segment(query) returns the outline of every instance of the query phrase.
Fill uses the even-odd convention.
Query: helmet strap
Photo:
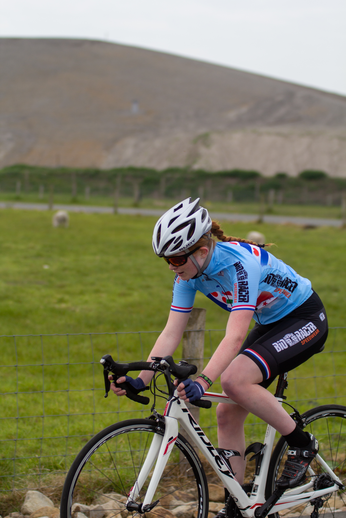
[[[212,257],[214,247],[212,243],[212,245],[209,249],[209,251],[205,260],[202,266],[199,265],[195,257],[192,254],[190,257],[191,260],[196,267],[197,269],[197,274],[192,278],[195,279],[201,276],[209,264]]]

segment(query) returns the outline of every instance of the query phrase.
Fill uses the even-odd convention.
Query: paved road
[[[312,218],[305,217],[285,216],[264,215],[262,219],[264,223],[268,223],[281,224],[288,223],[305,226],[321,226],[342,227],[342,220],[334,219]],[[76,212],[99,213],[110,214],[114,212],[113,207],[90,206],[86,206],[62,204],[54,204],[54,210],[65,210],[69,212]],[[218,213],[210,212],[211,216],[215,219],[233,221],[250,222],[254,222],[258,221],[258,215],[241,214],[233,213]],[[27,210],[47,210],[49,205],[45,204],[16,202],[0,202],[0,209],[9,208]],[[117,213],[122,214],[149,216],[154,216],[158,217],[162,215],[163,211],[158,209],[126,208],[119,208]]]

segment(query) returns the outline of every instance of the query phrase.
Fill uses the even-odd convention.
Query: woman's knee
[[[233,401],[237,402],[239,394],[241,394],[244,390],[244,377],[242,376],[239,377],[236,373],[233,376],[232,374],[222,377],[221,378],[221,385],[223,390]]]
[[[263,376],[258,366],[250,359],[244,355],[239,355],[231,364],[221,377],[221,385],[224,392],[235,402],[241,404],[247,386],[260,383],[263,381]]]

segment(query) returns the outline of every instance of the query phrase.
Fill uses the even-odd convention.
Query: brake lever
[[[126,391],[126,397],[134,401],[147,405],[150,401],[149,397],[139,395],[133,388],[130,383],[126,382],[119,384],[114,380],[117,386],[121,388]],[[102,362],[104,369],[103,371],[105,387],[105,393],[104,397],[107,398],[110,390],[111,381],[109,379],[109,374],[112,374],[114,377],[114,373],[107,367],[105,362]]]
[[[108,377],[109,373],[109,372],[104,364],[104,369],[103,371],[105,387],[105,393],[104,397],[107,398],[108,396],[109,390],[110,392],[110,387],[111,383]]]

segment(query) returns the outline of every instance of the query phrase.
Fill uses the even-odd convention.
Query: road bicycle
[[[263,518],[269,514],[274,517],[307,515],[316,518],[322,513],[335,514],[346,505],[346,407],[333,404],[316,407],[300,415],[298,411],[290,405],[293,417],[298,425],[316,436],[320,447],[318,454],[309,467],[306,478],[299,487],[284,491],[276,486],[276,482],[282,471],[288,445],[281,436],[274,449],[275,429],[268,425],[263,443],[256,442],[247,448],[245,455],[251,454],[256,463],[252,480],[243,486],[238,483],[223,450],[214,447],[190,411],[186,403],[177,397],[174,379],[184,380],[196,373],[196,367],[183,361],[175,363],[172,357],[152,358],[152,362],[115,363],[110,355],[106,355],[100,360],[104,368],[106,397],[110,389],[109,373],[114,379],[134,371],[148,370],[154,373],[150,388],[154,398],[150,416],[145,419],[130,419],[112,425],[101,431],[86,444],[74,461],[66,477],[61,500],[61,518],[75,518],[84,505],[95,504],[107,496],[107,517],[124,518],[128,516],[208,518],[209,500],[213,502],[213,495],[208,495],[208,485],[205,467],[209,465],[218,477],[220,486],[226,487],[230,494],[226,505],[228,517]],[[196,402],[196,406],[210,407],[213,402],[233,403],[226,395],[206,392],[201,400]],[[284,391],[288,386],[287,373],[279,376],[275,396],[281,404],[285,401]],[[127,396],[143,404],[149,404],[149,398],[138,393],[127,383],[124,387],[127,391]],[[164,397],[166,401],[164,412],[160,414],[155,408],[159,397]],[[165,387],[161,382],[163,376]]]

